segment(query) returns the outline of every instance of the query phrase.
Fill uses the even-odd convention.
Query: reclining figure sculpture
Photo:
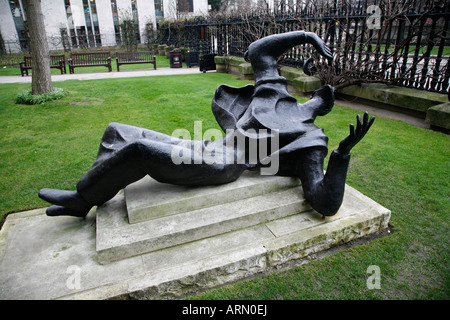
[[[54,205],[47,208],[46,215],[53,216],[66,215],[80,217],[85,217],[92,207],[101,205],[115,196],[118,191],[148,175],[160,182],[188,186],[201,186],[227,183],[235,180],[246,170],[262,170],[267,162],[260,159],[255,162],[249,161],[249,145],[263,140],[269,143],[276,133],[278,148],[270,153],[268,158],[277,157],[279,165],[277,175],[298,177],[301,181],[306,199],[315,210],[324,216],[335,215],[342,203],[351,150],[365,135],[374,121],[374,116],[369,119],[367,111],[362,118],[357,114],[357,125],[350,124],[350,133],[331,154],[326,173],[323,165],[327,152],[327,136],[314,123],[315,118],[331,112],[334,102],[334,89],[328,84],[315,91],[310,100],[301,105],[287,92],[287,80],[279,75],[277,67],[277,58],[293,46],[309,43],[325,58],[332,59],[331,49],[313,32],[294,31],[270,36],[257,40],[250,45],[245,55],[246,60],[252,63],[256,84],[238,88],[222,85],[217,88],[212,103],[212,110],[221,128],[227,133],[223,139],[198,141],[184,140],[146,129],[124,124],[112,123],[108,126],[101,141],[97,159],[92,167],[78,182],[75,191],[70,191],[44,188],[40,190],[38,197]],[[172,155],[181,151],[200,161],[174,162]],[[209,159],[204,150],[213,147],[215,159]],[[213,161],[219,157],[230,159],[242,159],[242,161]],[[244,137],[246,144],[229,143]]]

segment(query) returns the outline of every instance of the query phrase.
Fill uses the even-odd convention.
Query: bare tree
[[[33,66],[32,79],[32,95],[38,95],[46,93],[53,92],[53,88],[50,70],[50,60],[49,51],[42,10],[41,9],[41,0],[22,0],[26,13],[27,23],[30,40],[31,53]]]
[[[121,33],[122,37],[122,42],[124,46],[127,51],[133,51],[137,50],[137,37],[138,27],[132,19],[125,19],[121,21],[120,26]]]
[[[153,49],[153,45],[156,41],[157,37],[157,30],[155,30],[154,26],[153,21],[149,20],[145,23],[145,28],[144,32],[145,38],[145,43],[148,49],[148,50],[152,51]]]
[[[133,13],[127,10],[120,10],[119,14],[120,16],[119,24],[123,46],[125,47],[126,51],[136,51],[137,49],[138,41],[137,36],[139,32],[138,24],[133,15]]]
[[[169,17],[169,20],[173,19],[177,20],[182,18],[189,14],[189,10],[190,8],[188,0],[170,0],[167,9],[167,17]],[[166,11],[164,14],[166,15]]]

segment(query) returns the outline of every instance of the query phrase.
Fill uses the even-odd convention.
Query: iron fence
[[[326,79],[336,85],[346,82],[354,83],[375,81],[448,94],[450,70],[449,53],[450,49],[449,32],[450,0],[440,1],[406,0],[402,1],[384,0],[336,0],[323,2],[303,0],[290,2],[290,7],[284,2],[273,10],[258,10],[248,13],[235,13],[192,18],[183,22],[182,26],[173,24],[159,25],[159,35],[158,42],[180,47],[187,47],[202,54],[213,53],[220,55],[243,56],[250,43],[267,35],[296,30],[312,31],[324,39],[334,52],[334,59],[332,63],[320,61],[310,46],[300,46],[290,49],[279,62],[283,65],[303,67],[307,61],[314,60],[316,72],[322,77],[333,77]],[[333,75],[324,75],[324,70]]]

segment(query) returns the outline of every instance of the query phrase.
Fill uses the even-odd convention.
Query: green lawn
[[[450,163],[450,141],[448,135],[414,127],[405,123],[378,117],[369,133],[353,152],[347,183],[392,211],[391,223],[394,231],[390,236],[344,250],[325,258],[291,270],[233,284],[192,297],[196,299],[450,299],[449,264],[449,227],[450,189],[449,185]],[[170,134],[176,129],[185,128],[193,133],[194,121],[203,120],[203,129],[219,128],[211,112],[211,101],[216,87],[223,83],[239,87],[247,83],[227,74],[208,73],[203,74],[122,79],[54,82],[54,86],[66,89],[70,94],[63,99],[32,106],[11,103],[19,92],[29,88],[29,84],[0,84],[0,118],[0,214],[46,206],[37,196],[39,189],[45,187],[73,190],[77,181],[90,167],[95,159],[100,139],[107,124],[114,121],[143,127]],[[316,124],[324,128],[329,140],[330,151],[348,134],[348,123],[353,122],[357,111],[336,105],[329,115],[317,119]],[[381,290],[370,290],[366,288],[367,268],[371,265],[378,265],[381,270]]]

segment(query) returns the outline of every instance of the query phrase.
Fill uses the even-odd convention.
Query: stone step
[[[160,183],[153,179],[147,176],[139,181],[128,186],[125,190],[125,196],[129,223],[136,223],[169,215],[201,209],[238,200],[245,199],[288,188],[300,185],[300,180],[296,178],[273,176],[264,176],[257,172],[245,172],[239,179],[231,183],[216,186],[194,187],[186,187]]]
[[[113,199],[97,209],[97,234],[96,247],[99,263],[106,264],[134,256],[218,235],[256,225],[292,215],[310,209],[309,205],[305,202],[301,185],[291,188],[209,207],[165,216],[133,224],[128,223],[127,211],[125,202]]]

